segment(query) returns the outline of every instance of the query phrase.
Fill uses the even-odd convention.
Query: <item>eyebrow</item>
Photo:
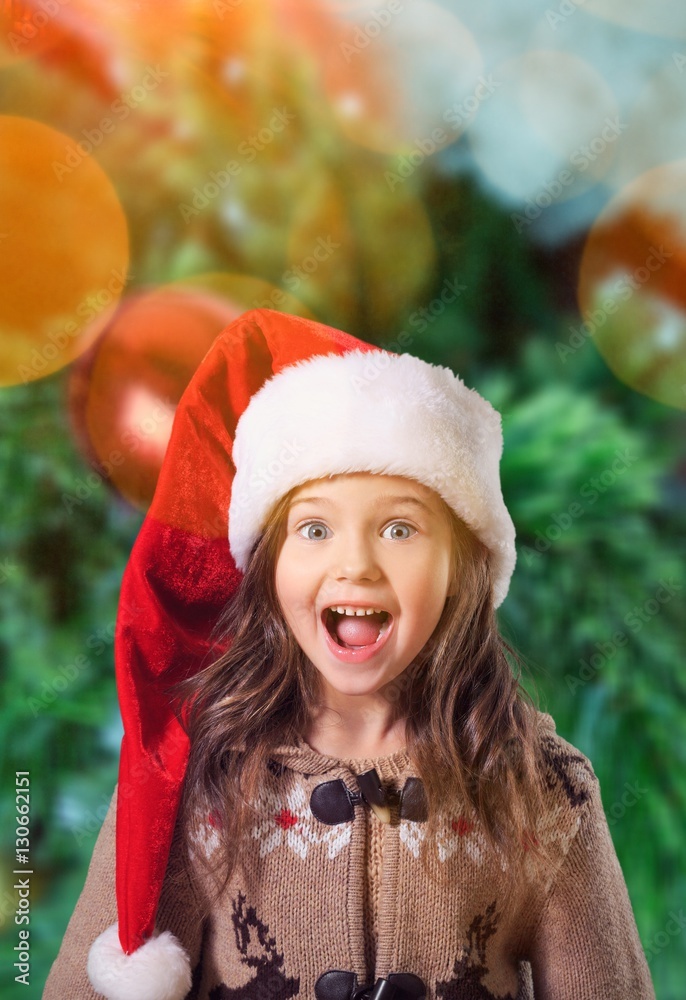
[[[403,505],[412,506],[426,512],[434,514],[434,511],[429,506],[417,497],[408,495],[403,495],[381,494],[372,505],[376,509],[384,506],[397,505]],[[319,503],[331,507],[337,506],[334,500],[326,497],[309,496],[296,499],[290,505],[291,509],[297,505],[308,503]]]

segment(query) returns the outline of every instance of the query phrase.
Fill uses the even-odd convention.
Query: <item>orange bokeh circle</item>
[[[616,376],[637,391],[670,406],[686,410],[686,217],[686,160],[679,160],[645,172],[616,196],[596,220],[585,245],[580,268],[578,294],[582,323],[573,332],[569,347],[574,354],[590,338]]]
[[[128,278],[129,248],[127,222],[114,187],[98,163],[66,135],[34,120],[0,115],[0,244],[0,263],[3,275],[3,293],[0,299],[0,385],[12,385],[45,377],[70,363],[90,346],[113,312]]]
[[[89,475],[107,483],[136,508],[148,510],[169,440],[175,409],[194,372],[221,331],[248,308],[263,307],[314,317],[297,300],[263,280],[249,276],[217,273],[197,276],[127,297],[90,351],[73,365],[69,383],[69,409],[72,426],[80,448],[93,470]]]

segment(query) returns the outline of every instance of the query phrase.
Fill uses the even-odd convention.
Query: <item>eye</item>
[[[309,540],[318,541],[326,538],[329,529],[321,522],[310,521],[304,524],[296,529],[296,533]]]
[[[397,540],[404,540],[410,537],[414,533],[416,533],[416,529],[404,522],[394,522],[385,528],[382,534],[382,537]]]

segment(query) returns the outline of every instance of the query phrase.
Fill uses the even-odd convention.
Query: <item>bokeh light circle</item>
[[[351,20],[340,23],[336,38],[330,45],[326,59],[325,91],[341,131],[356,144],[381,153],[403,153],[413,148],[418,142],[433,152],[456,140],[487,94],[488,86],[484,83],[482,58],[473,35],[455,15],[428,0],[417,7],[401,4],[386,8],[374,4],[356,5]]]
[[[66,135],[34,120],[0,115],[0,262],[4,290],[0,300],[0,385],[12,385],[48,376],[71,362],[90,346],[113,312],[127,281],[129,246],[126,218],[112,183],[96,161]]]
[[[408,310],[419,302],[434,273],[436,252],[433,234],[426,210],[412,188],[399,179],[392,189],[378,172],[360,165],[354,184],[344,188],[330,175],[319,175],[294,212],[288,243],[289,266],[284,274],[285,283],[319,314],[325,314],[333,325],[347,330],[354,320],[370,323],[378,330],[394,330]]]
[[[650,4],[639,0],[584,0],[584,11],[615,24],[640,32],[674,38],[686,38],[686,8],[683,4],[669,0],[651,0]]]
[[[40,4],[20,3],[13,0],[0,5],[0,68],[11,65],[22,59],[33,58],[51,48],[63,37],[60,17],[61,7],[56,0],[54,10]]]
[[[615,96],[604,78],[584,60],[576,55],[550,50],[535,50],[506,61],[495,68],[492,75],[498,85],[493,95],[484,105],[475,126],[467,133],[475,160],[490,182],[512,199],[531,199],[544,206],[580,195],[604,176],[614,160],[624,130]]]
[[[657,73],[646,75],[628,116],[628,127],[623,139],[613,179],[618,190],[648,169],[679,159],[684,153],[684,137],[686,133],[686,53],[675,52],[660,68]]]
[[[586,343],[591,340],[616,376],[635,390],[672,407],[686,410],[686,160],[680,160],[647,171],[616,196],[596,220],[585,245],[579,274],[578,297],[582,321],[573,332],[566,350],[570,364],[575,351],[591,348]]]
[[[221,330],[249,308],[264,307],[314,317],[296,299],[265,281],[248,276],[216,273],[196,276],[148,291],[128,295],[90,351],[73,364],[69,382],[69,410],[73,431],[83,454],[93,470],[89,475],[99,477],[136,508],[146,511],[151,503],[170,435],[176,406],[198,366]]]

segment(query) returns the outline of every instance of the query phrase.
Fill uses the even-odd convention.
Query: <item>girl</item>
[[[494,408],[447,369],[387,353],[320,324],[256,309],[229,326],[209,350],[179,404],[159,483],[123,580],[115,652],[124,735],[118,785],[97,843],[85,885],[44,991],[44,999],[157,1000],[302,997],[308,1000],[435,1000],[654,1000],[653,988],[590,760],[556,734],[552,718],[537,710],[519,683],[514,653],[498,634],[495,611],[505,598],[515,563],[514,530],[500,489],[501,425]]]

